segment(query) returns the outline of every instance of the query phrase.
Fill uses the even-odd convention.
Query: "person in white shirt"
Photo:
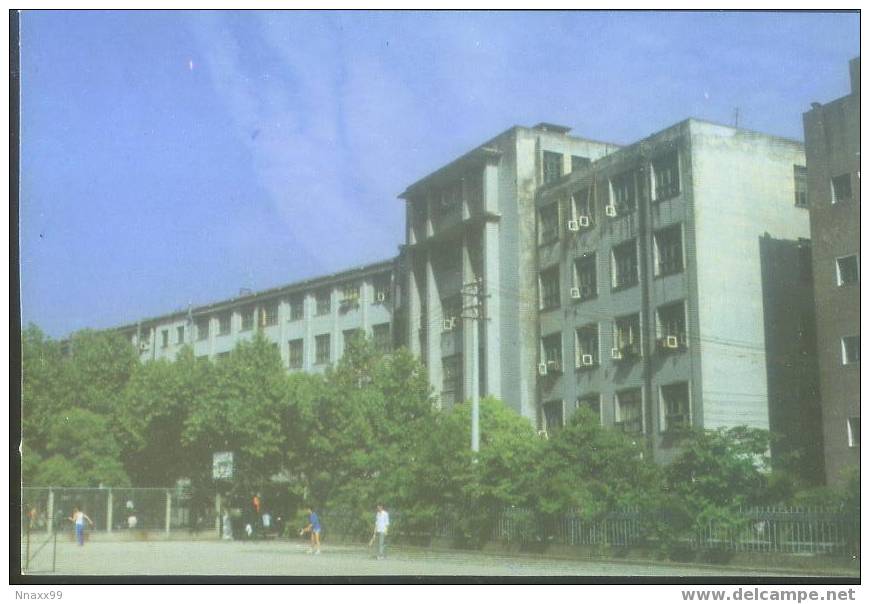
[[[377,537],[378,543],[378,551],[377,558],[382,560],[385,556],[385,539],[388,531],[389,523],[389,515],[382,504],[378,504],[373,535],[370,544],[372,544]]]
[[[75,529],[76,539],[79,546],[84,546],[84,540],[85,520],[92,526],[94,526],[93,522],[84,512],[80,510],[78,506],[75,506],[72,514],[68,519],[75,523]]]

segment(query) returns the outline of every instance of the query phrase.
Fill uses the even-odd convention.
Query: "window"
[[[688,382],[681,383],[663,386],[660,389],[662,417],[662,431],[668,431],[691,426],[689,399],[689,395]]]
[[[559,265],[557,265],[540,272],[541,310],[546,310],[560,307]]]
[[[572,197],[577,218],[581,220],[585,217],[588,222],[588,226],[593,226],[595,223],[595,205],[591,189],[588,187],[574,193]]]
[[[390,329],[390,323],[383,323],[385,324],[373,325],[373,342],[376,350],[382,353],[390,352],[392,345]]]
[[[593,413],[599,423],[601,423],[601,402],[599,394],[589,394],[577,399],[576,404],[576,409],[587,409]]]
[[[559,239],[559,207],[558,202],[554,202],[539,209],[539,245],[543,245]]]
[[[178,326],[176,329],[177,333],[177,344],[181,345],[184,344],[185,338],[185,328],[182,324],[182,326]]]
[[[591,324],[576,329],[576,368],[583,368],[598,365],[600,361],[598,328],[597,324]]]
[[[543,412],[545,424],[545,428],[549,434],[553,434],[561,429],[564,423],[563,416],[563,404],[561,400],[555,400],[544,403],[543,408]]]
[[[613,273],[612,289],[620,289],[636,285],[638,282],[638,266],[636,244],[636,240],[632,240],[614,247],[612,251]]]
[[[231,315],[228,311],[218,316],[218,335],[225,335],[230,333],[231,325]]]
[[[362,330],[359,328],[352,328],[354,329],[349,329],[342,332],[344,348],[345,354],[348,350],[349,346],[354,340],[362,335]]]
[[[578,171],[591,165],[591,161],[590,158],[579,156],[571,155],[571,171],[574,172]]]
[[[652,162],[652,167],[654,176],[655,194],[655,200],[660,201],[674,197],[678,195],[680,191],[679,177],[678,156],[676,152],[673,152],[657,159]]]
[[[331,290],[322,290],[316,294],[316,315],[322,315],[330,313],[331,309]]]
[[[161,331],[161,347],[163,348],[167,348],[169,344],[169,331],[170,330],[166,329]]]
[[[228,358],[230,355],[230,351],[224,351],[216,354],[216,359],[218,360],[222,360]]]
[[[441,303],[442,307],[442,318],[443,320],[442,331],[451,331],[461,327],[462,297],[458,295],[443,299]]]
[[[436,193],[435,192],[436,206],[441,214],[447,213],[460,207],[462,202],[462,180],[455,182]]]
[[[261,326],[272,326],[277,324],[278,320],[278,302],[272,302],[265,304],[261,310]]]
[[[324,364],[330,362],[330,334],[322,334],[315,337],[315,364]]]
[[[391,297],[390,295],[391,291],[390,280],[389,276],[382,276],[374,279],[374,304],[380,304],[389,303]]]
[[[359,284],[349,284],[344,286],[342,290],[341,305],[342,309],[346,310],[350,308],[355,308],[359,306],[360,296],[360,288]]]
[[[860,417],[849,417],[847,420],[847,429],[848,447],[856,447],[860,446]]]
[[[635,433],[639,434],[643,432],[642,397],[640,388],[621,391],[616,394],[615,415],[615,425],[628,433]]]
[[[852,255],[835,259],[836,261],[837,285],[841,286],[858,283],[859,279],[858,255]]]
[[[636,192],[635,181],[633,172],[627,172],[615,177],[611,179],[611,204],[615,207],[617,212],[621,214],[633,211],[636,206]]]
[[[860,336],[844,336],[841,341],[842,345],[842,361],[844,365],[860,363]]]
[[[684,349],[688,344],[686,326],[685,305],[682,301],[660,307],[656,313],[658,342],[660,350],[665,351],[673,349]]]
[[[547,372],[553,371],[558,372],[562,370],[562,359],[561,332],[548,335],[542,338],[542,360],[547,366]]]
[[[254,323],[254,316],[255,314],[254,307],[248,307],[240,311],[241,317],[241,331],[248,331],[253,329]]]
[[[612,357],[617,360],[630,358],[642,355],[641,354],[640,314],[634,314],[615,319],[614,327],[614,349],[612,352]]]
[[[443,405],[450,406],[460,402],[462,394],[462,355],[454,355],[442,359],[442,386],[441,399]]]
[[[796,207],[808,207],[807,170],[806,166],[794,165],[794,181],[795,193],[794,197]]]
[[[303,367],[304,359],[304,340],[301,338],[289,341],[289,367],[292,369],[300,369]]]
[[[595,253],[591,253],[580,258],[575,261],[575,273],[576,277],[575,281],[579,290],[580,300],[585,300],[593,298],[597,296],[597,257]]]
[[[850,202],[852,199],[851,175],[847,173],[833,178],[831,182],[832,196],[832,204]]]
[[[563,171],[563,155],[558,153],[547,151],[543,151],[543,182],[546,184],[557,180],[562,177]]]
[[[675,225],[654,233],[655,273],[656,276],[662,276],[682,272],[684,268],[682,242],[682,234],[680,225]]]
[[[208,339],[209,335],[209,318],[205,317],[196,320],[197,338],[200,341]]]
[[[297,296],[289,299],[289,309],[290,313],[289,320],[294,321],[300,320],[304,318],[304,296]]]

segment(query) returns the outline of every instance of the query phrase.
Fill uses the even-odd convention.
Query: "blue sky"
[[[24,12],[21,21],[21,245],[22,317],[57,338],[84,327],[101,328],[233,296],[242,288],[262,289],[394,256],[404,236],[403,204],[396,197],[407,185],[510,126],[548,121],[572,126],[576,135],[627,144],[690,116],[730,124],[738,106],[743,127],[802,140],[802,115],[813,101],[828,102],[849,92],[847,60],[859,54],[859,19],[855,14],[779,13],[474,12]]]

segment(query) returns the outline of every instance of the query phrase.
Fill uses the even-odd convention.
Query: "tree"
[[[30,324],[22,333],[22,438],[28,454],[36,455],[45,450],[49,420],[64,407],[66,378],[59,344],[47,338],[37,326]],[[25,481],[32,477],[33,464],[26,461],[23,473]]]

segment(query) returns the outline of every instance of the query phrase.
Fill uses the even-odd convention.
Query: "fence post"
[[[111,533],[113,524],[113,493],[110,487],[107,494],[107,512],[106,516],[107,520],[107,525],[106,527],[107,533]]]
[[[223,537],[222,536],[222,528],[221,505],[221,496],[219,492],[215,496],[215,529],[219,538]]]
[[[167,489],[166,494],[166,512],[165,527],[165,531],[168,535],[170,533],[171,523],[171,497],[172,491],[169,489]]]
[[[54,493],[53,489],[49,488],[47,508],[47,514],[46,518],[49,532],[49,536],[55,532],[54,511]]]

